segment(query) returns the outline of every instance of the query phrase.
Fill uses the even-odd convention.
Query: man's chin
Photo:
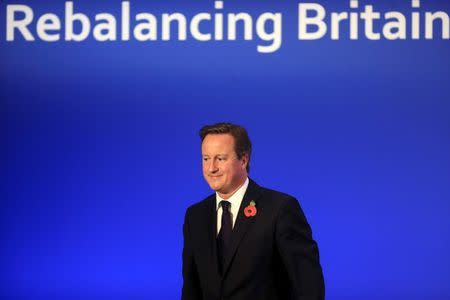
[[[227,194],[228,191],[224,190],[223,187],[224,186],[218,185],[210,185],[211,189],[220,194]]]
[[[221,192],[220,191],[222,187],[220,184],[209,183],[210,188],[215,191],[217,192]]]

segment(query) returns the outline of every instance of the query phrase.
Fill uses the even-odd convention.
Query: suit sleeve
[[[201,300],[202,296],[199,278],[191,246],[191,238],[188,219],[189,209],[186,214],[183,226],[183,231],[184,241],[182,259],[183,260],[182,265],[183,282],[182,291],[182,300]]]
[[[297,200],[293,198],[287,198],[280,209],[277,217],[275,230],[277,247],[282,259],[290,280],[293,294],[295,300],[323,300],[325,292],[323,275],[319,259],[318,247],[316,243],[312,238],[312,233],[309,225]]]

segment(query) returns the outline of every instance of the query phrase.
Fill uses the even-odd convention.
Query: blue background
[[[97,42],[90,38],[82,43],[66,42],[6,42],[6,4],[23,3],[33,8],[36,18],[43,13],[53,12],[63,16],[63,1],[24,1],[0,1],[0,81],[3,184],[0,217],[1,227],[1,275],[0,298],[8,299],[179,299],[181,283],[182,224],[186,208],[211,193],[201,174],[199,128],[203,125],[225,120],[246,126],[254,145],[251,177],[261,185],[289,193],[298,198],[307,216],[319,245],[328,299],[450,299],[450,72],[449,42],[436,36],[434,40],[370,41],[363,36],[351,42],[346,34],[338,41],[331,41],[329,35],[317,41],[298,41],[296,29],[297,1],[226,1],[224,12],[250,12],[255,18],[264,11],[283,12],[283,44],[276,53],[258,54],[255,47],[261,41],[222,41],[201,43],[190,38],[183,42]],[[213,1],[172,1],[131,1],[132,13],[144,11],[157,13],[179,11],[189,16],[202,11],[213,12]],[[120,1],[74,1],[75,11],[92,15],[109,11],[119,17]],[[397,10],[410,14],[410,1],[359,1],[374,5],[376,11]],[[450,10],[449,1],[422,1],[422,11]],[[349,10],[348,2],[321,1],[327,12]]]

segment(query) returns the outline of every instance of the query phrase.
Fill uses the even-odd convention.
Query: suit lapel
[[[217,274],[218,277],[219,275],[217,261],[218,263],[217,252],[217,243],[216,241],[217,223],[216,198],[214,194],[208,198],[208,203],[207,207],[208,211],[208,222],[207,226],[208,230],[208,241],[207,241],[210,246],[211,251],[210,254],[210,262],[209,264],[213,271],[209,274]]]
[[[248,206],[253,199],[257,204],[257,200],[260,195],[260,188],[251,178],[239,210],[237,218],[231,235],[231,239],[229,248],[225,256],[223,278],[226,274],[234,257],[236,251],[239,245],[246,233],[250,226],[254,221],[257,216],[251,217],[246,217],[244,214],[244,208]],[[213,227],[216,228],[216,226]]]

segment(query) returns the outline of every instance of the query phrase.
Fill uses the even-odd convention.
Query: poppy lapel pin
[[[253,217],[255,216],[257,212],[256,205],[255,201],[252,200],[248,206],[244,208],[244,213],[246,217]]]

